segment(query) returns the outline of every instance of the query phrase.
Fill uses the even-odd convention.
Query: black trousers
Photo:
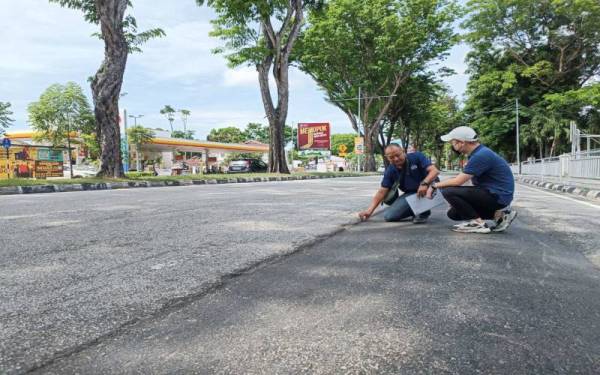
[[[440,189],[443,195],[451,207],[447,214],[450,219],[458,221],[463,220],[470,220],[480,218],[487,220],[493,219],[495,211],[506,206],[498,204],[498,197],[494,194],[485,189],[472,186],[461,186],[457,187],[451,187]]]

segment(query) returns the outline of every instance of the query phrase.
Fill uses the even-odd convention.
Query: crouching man
[[[385,148],[385,156],[390,163],[385,172],[381,182],[381,186],[374,196],[370,205],[367,209],[358,213],[361,220],[368,220],[375,210],[386,198],[390,192],[395,194],[395,190],[399,189],[404,192],[404,195],[398,197],[384,212],[384,219],[387,221],[398,221],[409,217],[413,217],[413,223],[417,224],[425,223],[430,214],[430,210],[419,215],[415,215],[406,201],[406,197],[410,195],[416,194],[420,197],[425,197],[432,182],[436,180],[440,172],[423,153],[417,152],[406,154],[401,146],[395,144],[391,144]]]
[[[513,175],[507,162],[494,152],[480,143],[475,131],[471,127],[462,126],[454,129],[448,134],[441,137],[444,142],[450,142],[455,153],[469,156],[463,172],[455,177],[439,182],[433,183],[427,194],[431,194],[434,189],[439,189],[451,207],[447,214],[450,219],[464,222],[453,227],[453,231],[469,233],[485,233],[505,231],[516,217],[517,213],[509,207],[513,199],[515,185]],[[496,220],[492,226],[488,226],[485,220],[492,220]],[[471,179],[473,186],[462,186]]]

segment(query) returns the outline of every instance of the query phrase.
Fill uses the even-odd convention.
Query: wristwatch
[[[436,190],[437,188],[437,182],[434,182],[430,185],[433,190]]]
[[[420,184],[422,186],[428,186],[428,188],[431,184],[430,183],[425,181],[424,179]]]

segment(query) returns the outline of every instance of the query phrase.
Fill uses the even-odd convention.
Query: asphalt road
[[[73,205],[75,194],[56,194],[40,209],[41,196],[0,201],[0,207],[13,206],[12,214],[0,215],[17,234],[8,239],[11,246],[2,252],[2,300],[11,301],[1,314],[2,369],[11,373],[37,369],[40,373],[452,373],[600,373],[600,271],[594,264],[600,244],[600,206],[520,186],[517,199],[518,219],[506,234],[470,235],[452,233],[441,208],[426,225],[382,222],[381,215],[329,237],[314,241],[315,235],[330,233],[342,223],[352,221],[350,213],[366,205],[378,179],[370,178],[255,185],[177,188],[134,191],[81,193],[85,202],[77,205],[80,215],[69,212],[50,220],[49,212]],[[96,229],[90,239],[80,231],[71,243],[64,226]],[[276,258],[303,242],[305,247],[292,255]],[[236,276],[218,280],[228,270],[238,270]],[[271,259],[259,267],[249,267],[258,259]],[[238,235],[228,227],[244,227]],[[204,226],[216,231],[214,240]],[[194,199],[176,200],[193,194]],[[325,187],[314,195],[314,187]]]
[[[333,179],[246,184],[215,185],[10,196],[0,196],[0,350],[0,373],[22,372],[89,345],[98,339],[116,334],[125,326],[201,295],[231,275],[242,271],[260,262],[287,254],[339,229],[341,225],[357,221],[353,212],[366,205],[372,192],[374,179]]]

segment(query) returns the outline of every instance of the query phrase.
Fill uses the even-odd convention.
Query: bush
[[[155,176],[153,172],[127,172],[125,177],[132,178],[151,177]]]

